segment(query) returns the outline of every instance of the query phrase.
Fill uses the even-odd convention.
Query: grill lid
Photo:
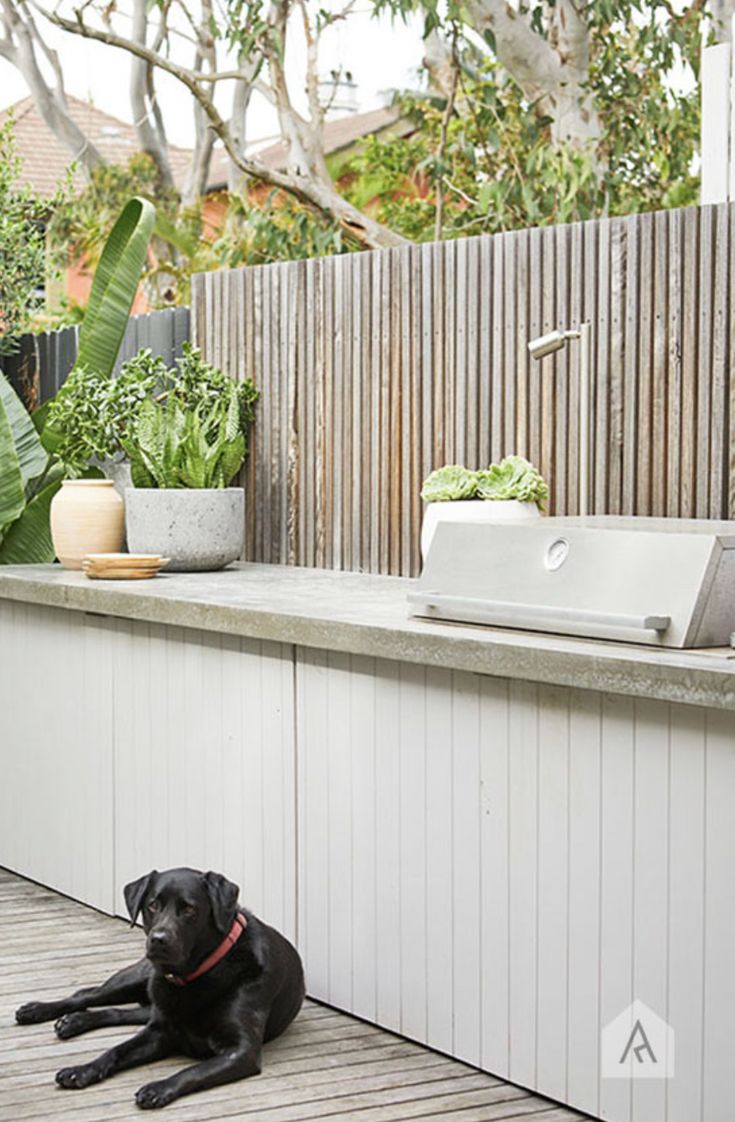
[[[416,591],[409,593],[409,613],[421,617],[601,638],[676,648],[727,645],[735,628],[735,522],[598,516],[586,518],[545,518],[525,523],[439,523]]]

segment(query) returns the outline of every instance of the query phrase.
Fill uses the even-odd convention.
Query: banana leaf
[[[137,197],[127,203],[109,235],[96,270],[85,317],[80,332],[76,365],[85,366],[104,375],[111,376],[126,327],[155,221],[155,207],[145,199]]]
[[[5,377],[0,372],[0,406],[4,409],[14,442],[17,459],[24,487],[29,481],[38,477],[45,469],[48,457],[39,439],[32,421],[24,406]],[[4,455],[0,462],[4,467],[5,459]]]
[[[52,563],[55,557],[55,553],[51,538],[49,513],[51,501],[61,485],[62,480],[58,479],[45,487],[28,504],[22,514],[8,529],[0,545],[0,564],[17,564]]]
[[[23,477],[10,421],[5,405],[4,400],[0,400],[0,535],[5,528],[19,517],[25,506],[25,493]]]

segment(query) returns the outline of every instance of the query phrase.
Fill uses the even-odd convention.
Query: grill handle
[[[408,592],[409,611],[414,615],[482,623],[513,628],[529,628],[535,630],[562,630],[584,635],[586,629],[613,631],[644,631],[664,633],[671,625],[671,616],[657,614],[641,615],[602,612],[591,610],[528,604],[457,596],[428,591]]]

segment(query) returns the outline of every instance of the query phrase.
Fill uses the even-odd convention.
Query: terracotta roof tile
[[[50,197],[65,178],[67,170],[74,160],[74,156],[49,128],[36,109],[32,98],[28,97],[0,112],[0,125],[12,113],[15,119],[15,135],[17,151],[23,163],[19,184],[30,186],[43,197]],[[69,112],[82,131],[98,148],[109,163],[126,164],[138,149],[136,134],[133,126],[104,112],[87,102],[67,96]],[[171,146],[170,152],[174,175],[177,182],[183,181],[190,154],[187,150]],[[81,190],[85,184],[84,173],[78,170],[74,177],[74,183]]]
[[[30,186],[43,197],[50,197],[65,178],[67,170],[75,158],[48,127],[36,109],[32,98],[28,97],[0,113],[0,125],[12,111],[15,119],[15,134],[17,150],[23,164],[18,183]],[[97,147],[108,162],[125,165],[137,149],[137,138],[133,126],[104,112],[87,102],[67,96],[69,112],[82,131]],[[392,108],[382,108],[328,121],[324,125],[325,154],[330,155],[346,148],[370,133],[382,131],[398,123],[398,112]],[[213,151],[208,190],[222,189],[227,183],[229,158],[220,145]],[[188,149],[168,146],[175,181],[180,188],[183,184],[191,153]],[[285,167],[285,148],[279,141],[253,154],[270,168],[279,169]],[[73,181],[80,191],[85,185],[84,172],[76,171]]]
[[[326,121],[324,127],[324,148],[326,155],[331,155],[347,148],[369,134],[380,132],[399,122],[399,115],[397,109],[390,107],[385,107],[366,112]],[[286,153],[284,144],[280,141],[251,154],[273,170],[286,168]]]

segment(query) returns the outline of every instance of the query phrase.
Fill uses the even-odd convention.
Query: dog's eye
[[[196,906],[189,904],[185,904],[181,910],[183,915],[189,917],[196,915]]]
[[[160,906],[158,901],[154,899],[148,902],[146,906],[149,912],[156,912],[159,910]]]

